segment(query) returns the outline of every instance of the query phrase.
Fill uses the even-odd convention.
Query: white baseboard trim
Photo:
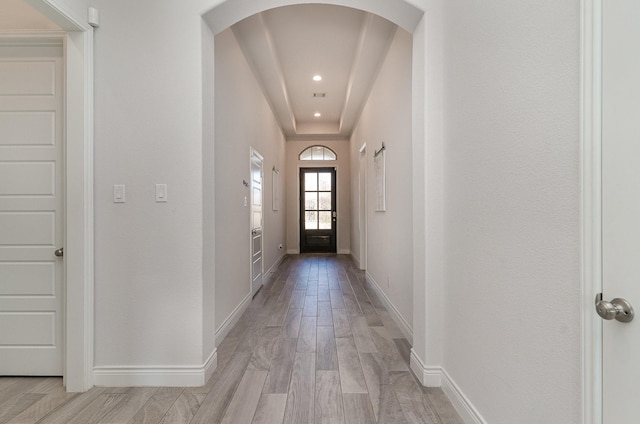
[[[276,271],[280,265],[287,255],[287,253],[283,253],[274,263],[264,275],[268,278],[272,273],[276,272]]]
[[[96,366],[93,370],[94,386],[111,387],[143,387],[152,386],[175,387],[196,387],[205,385],[215,370],[217,365],[217,350],[214,350],[204,364],[199,366]]]
[[[458,413],[459,413],[465,424],[487,424],[487,423],[475,407],[460,389],[458,385],[453,380],[443,368],[442,371],[442,389],[449,399]]]
[[[298,255],[300,253],[298,249],[289,249],[285,252],[288,254],[293,255]]]
[[[207,360],[204,365],[204,381],[203,385],[207,383],[217,368],[217,348],[214,348],[213,352],[212,352]]]
[[[476,408],[460,389],[443,367],[439,366],[426,366],[412,348],[410,360],[410,368],[420,381],[426,387],[442,387],[442,389],[462,419],[465,424],[487,424]]]
[[[360,264],[359,258],[357,258],[352,254],[350,254],[350,256],[352,260],[356,265],[358,269],[362,270],[362,268]]]
[[[337,251],[337,254],[346,255],[350,255],[351,253],[350,249],[341,249]]]
[[[249,293],[226,319],[216,332],[215,337],[215,341],[217,347],[238,321],[242,315],[246,310],[250,304],[252,300],[252,295],[253,294]]]
[[[412,348],[410,358],[410,368],[425,388],[426,387],[441,387],[442,385],[443,368],[439,366],[426,366]]]
[[[367,280],[372,286],[383,302],[387,310],[390,314],[393,319],[409,342],[411,344],[413,344],[413,332],[411,328],[407,322],[402,316],[395,306],[380,287],[373,277],[367,271],[365,274]]]

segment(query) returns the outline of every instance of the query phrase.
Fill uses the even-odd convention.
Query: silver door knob
[[[626,299],[620,298],[616,298],[609,302],[609,301],[602,300],[602,293],[599,293],[596,297],[595,301],[596,311],[600,317],[606,320],[611,320],[615,319],[620,322],[627,323],[632,321],[634,317],[634,310],[630,303]]]
[[[54,255],[57,257],[63,257],[64,253],[64,252],[63,248],[58,248],[60,249],[55,250]]]

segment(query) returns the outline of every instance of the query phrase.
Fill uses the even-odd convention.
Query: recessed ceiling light
[[[317,117],[321,117],[321,113],[317,112],[313,114],[315,115],[313,116]]]
[[[313,78],[314,81],[318,82],[322,80],[322,76],[318,75],[315,75]]]

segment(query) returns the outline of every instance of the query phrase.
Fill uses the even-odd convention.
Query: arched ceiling
[[[367,98],[392,39],[398,27],[386,19],[360,10],[335,5],[305,4],[281,7],[264,11],[240,21],[231,27],[285,134],[288,139],[349,138]],[[316,75],[322,76],[321,82],[311,79]]]

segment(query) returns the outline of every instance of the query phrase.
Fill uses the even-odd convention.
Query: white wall
[[[287,247],[288,253],[297,254],[300,250],[300,223],[299,213],[300,209],[299,198],[299,168],[304,167],[336,167],[337,189],[337,250],[339,254],[350,254],[351,218],[351,199],[350,180],[351,176],[349,150],[349,143],[345,140],[317,140],[313,141],[305,140],[288,140],[287,144],[286,159],[287,172],[286,185],[287,233]],[[336,152],[337,161],[299,161],[299,154],[307,148],[314,145],[324,145]]]
[[[232,31],[229,29],[215,36],[215,142],[216,266],[216,321],[218,328],[245,298],[250,295],[250,207],[244,205],[244,198],[250,203],[250,188],[243,186],[243,180],[250,182],[250,147],[256,149],[263,157],[264,177],[263,181],[264,271],[268,271],[285,253],[285,249],[279,250],[279,244],[285,245],[285,217],[284,198],[278,211],[272,211],[272,170],[274,166],[281,171],[280,177],[285,181],[285,139],[261,90],[251,71]]]
[[[413,321],[413,240],[412,209],[413,205],[412,140],[411,77],[412,35],[402,29],[398,29],[351,140],[352,188],[358,187],[360,148],[366,142],[367,180],[367,272],[394,305],[410,329]],[[375,212],[376,199],[373,151],[380,149],[383,141],[385,145],[386,181],[386,212]],[[358,193],[354,191],[352,207],[358,211]],[[359,240],[352,240],[352,245],[359,244]],[[359,216],[354,210],[353,216]]]
[[[47,8],[47,1],[62,4],[80,22],[86,22],[86,3],[101,10],[101,26],[95,30],[95,250],[95,364],[98,370],[136,372],[152,367],[174,371],[199,369],[212,351],[210,320],[215,316],[215,328],[227,313],[211,304],[213,275],[219,275],[211,262],[217,252],[211,238],[218,238],[212,231],[216,205],[208,179],[215,171],[206,165],[206,159],[216,155],[211,148],[211,125],[203,120],[202,111],[211,110],[208,76],[203,76],[203,49],[211,52],[211,34],[202,29],[202,14],[220,4],[223,0],[135,0],[28,0]],[[367,0],[343,0],[344,5],[357,5],[390,15],[410,25],[414,18],[411,9],[392,3],[372,3]],[[231,0],[216,16],[228,25],[247,16]],[[153,200],[155,183],[168,183],[169,203],[159,205]],[[115,205],[112,201],[113,184],[126,184],[128,203]],[[267,2],[255,1],[250,5],[258,11]],[[339,243],[341,249],[350,249],[348,239]],[[348,224],[348,213],[341,221]],[[272,261],[274,256],[266,256],[266,262]],[[349,229],[341,232],[348,237]]]
[[[457,314],[444,313],[444,368],[489,423],[579,422],[580,397],[578,189],[579,1],[479,2],[468,0],[445,1],[443,22],[438,19],[438,0],[410,0],[428,14],[418,30],[428,34],[423,49],[428,87],[413,87],[427,92],[426,116],[417,116],[414,126],[426,121],[424,185],[437,181],[439,161],[444,172],[443,203],[426,187],[425,215],[444,207],[443,259],[438,262],[437,244],[425,247],[424,263],[435,262],[416,283],[416,306],[439,299],[444,311],[465,311]],[[96,83],[95,198],[96,212],[96,364],[107,365],[202,364],[203,229],[202,58],[200,14],[221,2],[217,0],[92,0],[103,14],[95,45]],[[428,352],[430,343],[424,338],[435,319],[414,309],[417,351]],[[446,65],[443,104],[431,104],[438,91],[437,71],[441,53]],[[128,202],[122,206],[111,203],[112,184],[127,183]],[[153,202],[153,184],[169,184],[169,204],[159,205]],[[443,298],[430,294],[438,282],[438,264],[444,264]],[[438,126],[444,121],[444,155],[438,155]],[[390,144],[396,138],[387,140],[389,158],[404,151]],[[83,17],[85,1],[73,0],[78,15]],[[378,134],[367,140],[369,151],[381,141]],[[437,32],[440,22],[445,38],[442,52]],[[392,2],[367,2],[381,8]],[[426,223],[429,244],[432,235]]]
[[[97,0],[93,3],[101,10],[101,27],[95,33],[95,364],[99,367],[146,366],[201,367],[208,356],[203,354],[203,194],[202,93],[201,2]],[[168,183],[168,203],[155,203],[154,194],[155,183]],[[113,204],[113,184],[126,184],[127,203]]]
[[[203,144],[202,155],[203,177],[203,290],[202,294],[203,312],[203,346],[202,356],[206,359],[215,351],[216,345],[215,293],[216,289],[215,261],[216,253],[215,188],[216,182],[215,173],[215,37],[209,27],[202,22],[202,47],[203,57],[202,64],[203,86]]]
[[[27,0],[30,1],[40,1],[55,4],[58,9],[64,11],[71,16],[77,20],[82,23],[86,23],[87,17],[87,11],[89,0]]]
[[[446,318],[442,307],[443,273],[443,105],[443,25],[442,4],[447,0],[431,0],[422,21],[414,33],[412,90],[414,94],[412,103],[413,129],[413,158],[414,194],[413,225],[414,240],[413,249],[414,266],[413,309],[413,328],[412,367],[427,386],[440,386],[442,382],[442,362],[443,322]]]
[[[581,410],[580,239],[580,66],[580,2],[541,0],[521,2],[457,0],[445,2],[445,51],[444,93],[445,151],[444,158],[445,276],[444,367],[488,423],[580,423]]]

